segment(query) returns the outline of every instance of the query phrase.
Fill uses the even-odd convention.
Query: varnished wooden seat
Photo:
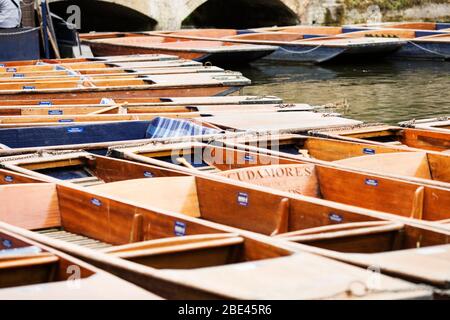
[[[334,162],[336,163],[350,167],[370,170],[376,172],[382,172],[405,176],[427,179],[432,179],[427,157],[426,153],[416,152],[403,152],[399,153],[394,153],[373,155],[367,156],[357,157],[336,161]]]

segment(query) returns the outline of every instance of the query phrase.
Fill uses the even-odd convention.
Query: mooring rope
[[[424,51],[429,52],[429,53],[444,57],[445,58],[449,58],[450,56],[450,55],[445,54],[435,51],[428,49],[418,44],[413,41],[406,41],[409,43]]]
[[[295,51],[287,49],[281,46],[278,48],[281,49],[281,50],[289,53],[298,54],[305,54],[310,53],[318,49],[324,45],[322,44],[321,44],[309,50],[303,51]]]

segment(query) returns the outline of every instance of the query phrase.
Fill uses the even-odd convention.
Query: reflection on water
[[[372,122],[381,122],[394,124],[400,121],[444,115],[450,115],[450,62],[404,61],[391,61],[371,64],[337,65],[327,65],[323,66],[282,64],[262,61],[240,70],[248,77],[253,80],[253,86],[244,89],[244,94],[261,95],[276,95],[282,97],[287,102],[307,103],[317,105],[340,101],[346,97],[350,105],[350,110],[344,115],[360,120]]]

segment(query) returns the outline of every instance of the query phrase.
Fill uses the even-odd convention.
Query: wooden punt
[[[364,282],[368,271],[302,251],[293,254],[286,242],[211,222],[214,218],[208,216],[207,211],[214,215],[217,210],[205,210],[203,220],[187,215],[188,211],[194,213],[199,208],[184,206],[172,211],[157,208],[144,207],[132,202],[106,196],[101,193],[83,191],[63,185],[45,184],[23,184],[17,185],[0,186],[0,199],[6,206],[0,208],[1,220],[16,226],[15,230],[32,239],[70,253],[140,286],[165,298],[176,299],[210,299],[214,298],[241,299],[382,299],[429,298],[432,290],[415,286],[407,282],[380,275],[382,286],[376,290],[369,290],[358,294],[351,289],[352,284]],[[181,187],[173,191],[185,194],[179,200],[195,199],[193,194],[194,180],[177,180]],[[22,195],[22,205],[9,205],[16,196]],[[261,279],[269,277],[277,280],[262,284]],[[252,216],[262,214],[252,210]],[[164,201],[169,205],[166,197],[159,197]],[[251,220],[246,215],[245,222]]]
[[[2,223],[0,227],[0,299],[5,300],[32,300],[36,299],[43,300],[113,300],[124,299],[155,300],[160,298],[97,268],[61,252],[17,234],[8,230],[11,227]]]
[[[406,180],[417,183],[445,188],[450,188],[450,177],[446,169],[450,166],[448,154],[393,145],[385,144],[374,145],[366,141],[342,140],[293,135],[271,136],[261,136],[237,137],[224,142],[224,146],[263,153],[270,155],[313,163],[323,164],[329,166],[349,168],[355,170],[374,173],[396,179]]]
[[[450,28],[450,23],[430,22],[383,22],[381,23],[376,23],[362,24],[350,25],[347,27],[356,27],[379,28],[385,28],[406,29],[418,30],[439,31],[444,30]],[[345,25],[344,28],[345,30]]]
[[[337,34],[342,29],[338,28],[327,29],[322,27],[316,28],[313,27],[298,27],[290,30],[285,28],[281,31],[274,29],[269,31],[256,29],[239,32],[235,35],[211,36],[211,32],[204,32],[201,28],[197,31],[182,30],[174,32],[152,32],[148,35],[171,37],[172,39],[185,40],[208,41],[215,41],[219,40],[237,44],[269,45],[278,46],[277,51],[263,58],[271,60],[310,63],[322,63],[337,59],[342,59],[349,58],[353,59],[384,56],[391,53],[404,45],[404,41],[397,39],[388,39],[366,38],[362,36],[357,39],[353,39]]]
[[[446,60],[450,58],[450,33],[443,31],[429,31],[405,29],[396,29],[390,28],[374,29],[368,28],[361,31],[351,32],[345,34],[346,37],[355,38],[364,37],[381,39],[394,38],[400,39],[406,42],[402,47],[392,53],[389,57],[396,58],[419,60]]]
[[[6,83],[0,84],[0,95],[2,99],[11,100],[38,99],[85,98],[101,98],[107,96],[111,98],[146,97],[152,97],[171,96],[175,97],[186,96],[209,96],[228,95],[240,90],[244,86],[250,84],[250,80],[244,77],[240,74],[214,73],[195,73],[193,74],[161,75],[155,75],[147,76],[137,79],[125,79],[117,78],[104,80],[72,81],[67,81],[51,82],[45,81],[29,83]]]
[[[68,151],[66,152],[49,152],[2,158],[0,158],[2,168],[0,171],[0,184],[38,183],[39,182],[56,182],[65,181],[81,187],[88,187],[100,184],[108,183],[125,180],[144,178],[181,176],[188,175],[180,170],[165,169],[159,166],[137,163],[125,160],[116,159],[85,152]]]
[[[102,98],[98,98],[72,99],[68,98],[64,99],[55,99],[37,100],[33,99],[21,100],[0,100],[0,107],[6,106],[8,107],[15,106],[40,106],[38,107],[48,106],[93,107],[107,107],[125,103],[129,106],[160,106],[164,105],[168,106],[207,105],[216,105],[263,104],[280,104],[284,101],[278,97],[274,96],[249,96],[244,95],[240,96],[223,96],[201,97],[161,97],[137,98],[129,97],[112,99],[106,96]]]
[[[364,143],[379,145],[414,148],[414,149],[436,151],[444,153],[450,149],[450,135],[446,132],[440,132],[431,130],[407,128],[385,125],[365,125],[363,126],[334,128],[315,131],[310,133],[314,135]]]
[[[260,131],[265,132],[272,131],[276,131],[280,133],[288,133],[286,132],[296,133],[323,128],[329,128],[347,126],[355,126],[361,124],[362,122],[355,120],[344,118],[336,114],[310,112],[292,113],[275,113],[260,112],[250,114],[244,117],[238,114],[225,114],[217,115],[203,119],[199,118],[197,120],[202,122],[206,122],[227,130],[244,131]]]
[[[166,55],[141,55],[137,55],[117,56],[108,56],[88,58],[77,58],[55,59],[48,59],[28,60],[12,61],[0,62],[0,67],[11,67],[34,66],[53,64],[56,65],[60,64],[75,63],[102,62],[130,62],[153,61],[163,61],[176,60],[180,59],[176,56]]]
[[[328,153],[328,158],[345,159],[335,162],[327,162],[309,158],[315,155],[326,155],[326,141],[313,141],[303,136],[303,145],[309,145],[309,149],[301,148],[308,157],[298,155],[292,156],[280,152],[271,154],[268,150],[253,148],[245,149],[230,145],[223,147],[211,144],[191,143],[140,146],[132,148],[116,148],[110,151],[113,156],[174,170],[181,170],[194,175],[204,173],[214,177],[219,175],[249,183],[270,187],[284,191],[337,202],[426,221],[433,221],[440,226],[450,218],[447,205],[450,201],[449,185],[432,181],[429,168],[422,155],[405,152],[400,154],[412,157],[399,159],[399,154],[386,150],[386,156],[394,155],[403,166],[378,166],[362,165],[361,157],[356,156],[365,148],[361,146],[351,146],[341,143],[341,152],[336,148]],[[379,164],[378,156],[370,156],[366,162]],[[408,162],[412,163],[407,167],[403,164]],[[442,169],[442,173],[446,173],[447,169]],[[14,167],[6,167],[13,171]],[[302,143],[299,138],[298,145]]]
[[[225,42],[220,40],[212,41],[206,41],[191,39],[178,39],[166,36],[162,34],[155,36],[151,36],[143,34],[139,36],[89,39],[83,39],[82,43],[89,45],[95,56],[145,53],[156,54],[164,54],[175,55],[181,58],[194,60],[201,62],[209,62],[215,64],[244,64],[259,59],[272,53],[277,50],[277,46],[264,45],[236,44]],[[235,30],[211,30],[207,31],[209,36],[219,38],[225,35],[237,34]]]
[[[15,122],[20,119],[17,117],[21,115],[20,122],[31,122],[35,121],[34,116],[69,116],[92,115],[138,115],[154,113],[170,113],[187,114],[192,117],[225,113],[248,112],[289,112],[312,111],[316,108],[306,104],[245,104],[199,105],[175,105],[170,103],[157,105],[134,104],[125,103],[121,104],[97,105],[84,105],[78,106],[74,105],[42,106],[0,106],[0,119]],[[40,121],[41,118],[35,118]],[[52,119],[47,117],[44,119]]]
[[[450,118],[446,116],[441,116],[443,117],[424,119],[415,119],[399,123],[400,126],[407,128],[413,128],[417,129],[426,130],[438,131],[444,133],[449,133],[450,127]]]
[[[322,203],[322,209],[315,207],[310,199],[302,197],[309,204],[301,203],[298,196],[289,196],[285,193],[280,197],[264,188],[241,189],[246,184],[237,184],[198,176],[196,177],[181,177],[145,179],[118,182],[91,187],[90,190],[118,199],[126,199],[141,206],[151,206],[181,213],[235,227],[262,233],[279,239],[290,238],[296,235],[321,233],[325,239],[327,232],[337,238],[336,242],[345,250],[345,240],[340,241],[338,234],[347,236],[347,243],[357,243],[353,245],[347,244],[348,252],[368,253],[393,251],[406,253],[408,249],[440,246],[449,244],[450,231],[442,228],[436,228],[426,225],[422,226],[407,219],[399,223],[389,223],[374,218],[378,216],[370,211],[360,212],[353,207],[346,207],[336,211],[336,205],[326,201]],[[441,266],[436,268],[429,266],[425,273],[423,269],[418,272],[409,271],[408,277],[413,277],[417,280],[444,288],[448,287],[449,273],[440,274]],[[393,245],[396,235],[400,237],[406,235],[405,242],[399,239],[398,246]],[[404,269],[400,267],[392,273],[402,275]],[[439,283],[434,283],[435,277],[439,278]],[[168,194],[175,197],[168,201]],[[334,242],[330,239],[330,248]],[[320,248],[321,244],[313,244]]]
[[[47,126],[58,126],[65,123],[77,123],[81,124],[114,122],[123,121],[137,121],[152,120],[158,117],[177,118],[184,118],[188,119],[200,117],[208,117],[215,115],[242,113],[247,114],[254,114],[262,112],[267,113],[276,113],[280,112],[287,113],[309,111],[313,110],[313,107],[305,105],[261,105],[235,106],[222,106],[176,107],[137,107],[137,113],[129,113],[127,107],[120,106],[106,107],[90,110],[82,110],[87,114],[80,114],[78,109],[70,108],[76,114],[62,114],[63,109],[51,109],[39,107],[30,110],[30,108],[22,109],[12,109],[16,112],[19,111],[22,115],[3,116],[3,111],[0,106],[0,128]]]
[[[83,124],[73,124],[71,123],[52,126],[38,126],[32,127],[0,129],[0,154],[4,155],[25,152],[29,153],[41,149],[59,149],[74,150],[87,149],[100,151],[107,148],[111,145],[141,143],[145,140],[148,144],[149,139],[161,140],[173,138],[185,138],[190,139],[191,133],[186,134],[186,132],[175,131],[158,133],[161,121],[169,121],[169,118],[158,117],[150,121],[129,121]],[[208,126],[198,124],[194,121],[185,119],[181,119],[176,121],[182,121],[187,124],[197,125],[198,130],[207,131]],[[220,130],[214,130],[214,133],[203,134],[207,136],[221,135]]]

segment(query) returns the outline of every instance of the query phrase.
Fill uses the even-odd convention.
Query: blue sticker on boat
[[[343,221],[343,217],[340,215],[334,213],[330,213],[329,216],[329,218],[331,221],[341,223]]]
[[[5,64],[0,64],[0,67],[5,67]]]
[[[176,236],[185,236],[186,234],[186,224],[183,222],[176,221],[175,224],[174,228],[174,232]]]
[[[4,181],[8,183],[12,183],[14,180],[15,179],[11,176],[5,176],[4,179]]]
[[[63,110],[49,110],[48,113],[48,115],[63,115]]]
[[[239,192],[237,198],[237,202],[242,206],[248,206],[249,202],[249,197],[247,193]]]
[[[246,161],[250,161],[248,162],[253,161],[254,161],[254,157],[251,155],[245,155],[244,160]]]
[[[72,119],[59,119],[58,122],[63,123],[70,123],[75,121]]]
[[[23,78],[26,76],[23,74],[19,73],[15,73],[14,75],[13,73],[13,78]]]
[[[368,148],[364,148],[363,151],[364,154],[373,155],[377,152],[373,149]]]
[[[100,102],[101,105],[111,105],[115,104],[115,101],[113,99],[107,98],[102,98]]]
[[[52,102],[50,101],[40,101],[38,104],[38,105],[43,106],[51,106],[52,104]]]
[[[2,241],[2,245],[7,248],[11,248],[13,245],[11,240],[7,239],[3,239]]]
[[[366,178],[365,180],[365,184],[371,186],[378,186],[379,184],[378,180],[372,179],[370,179]]]
[[[82,133],[84,130],[84,128],[76,127],[72,128],[68,128],[67,130],[67,133]]]
[[[154,177],[153,173],[146,171],[144,173],[144,177],[149,178],[153,178]]]
[[[34,90],[37,88],[34,86],[23,86],[23,90]]]
[[[56,65],[55,68],[56,71],[62,71],[66,70],[66,68],[62,66],[58,65]]]
[[[91,199],[91,203],[96,206],[98,207],[102,206],[102,202],[98,199],[95,198]]]
[[[7,67],[6,72],[15,72],[13,73],[17,72],[17,68],[8,68]]]

